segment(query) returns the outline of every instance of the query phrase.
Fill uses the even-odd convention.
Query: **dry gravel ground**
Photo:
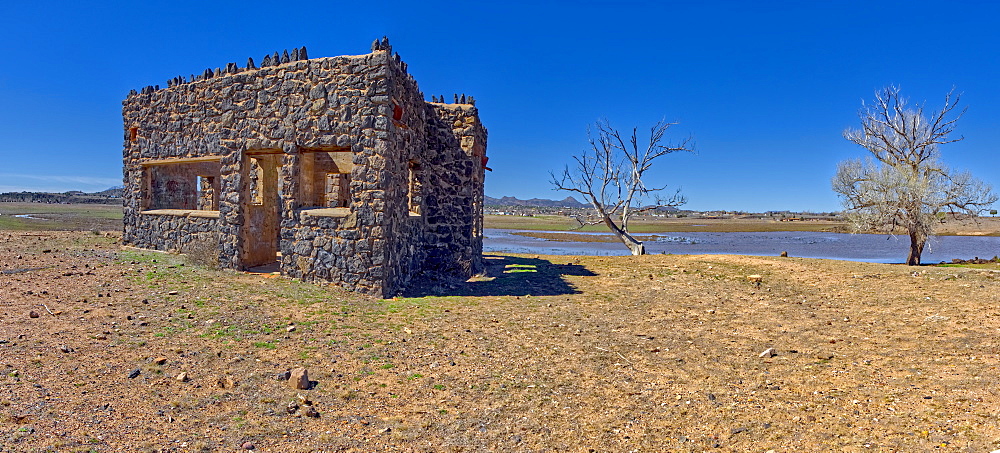
[[[1000,361],[1000,274],[991,269],[919,267],[771,257],[713,256],[579,257],[491,256],[489,273],[470,282],[428,284],[394,300],[378,300],[280,277],[205,269],[166,254],[121,249],[116,234],[0,231],[0,451],[235,451],[249,447],[257,451],[617,451],[989,451],[1000,448],[998,365]],[[307,367],[314,388],[299,391],[278,376],[293,367]],[[770,347],[777,355],[760,357]],[[746,276],[761,275],[759,285]]]

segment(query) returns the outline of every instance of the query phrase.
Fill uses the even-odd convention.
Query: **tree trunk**
[[[927,238],[915,232],[909,232],[910,240],[910,249],[907,261],[907,265],[914,266],[920,265],[921,254]]]
[[[604,222],[626,247],[630,249],[632,255],[636,256],[645,254],[644,244],[633,237],[626,231],[616,225],[610,217],[604,215]]]

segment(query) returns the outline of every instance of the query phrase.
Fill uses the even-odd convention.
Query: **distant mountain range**
[[[124,186],[116,186],[99,192],[89,193],[78,191],[72,191],[60,193],[30,192],[14,192],[0,193],[0,202],[28,202],[51,203],[119,203],[124,193]],[[590,208],[589,204],[582,203],[571,196],[558,200],[535,198],[524,200],[508,196],[497,198],[484,196],[484,206],[501,207],[536,207],[559,208]],[[676,208],[664,208],[661,210],[676,211]]]
[[[489,206],[505,206],[509,207],[513,206],[532,207],[551,207],[582,208],[588,207],[589,205],[581,203],[571,196],[569,196],[562,200],[555,200],[535,198],[524,200],[513,197],[506,196],[499,198],[484,196],[484,205]]]
[[[117,186],[99,192],[87,193],[80,191],[71,191],[60,193],[34,192],[14,192],[0,193],[0,202],[25,202],[48,203],[89,203],[96,204],[121,203],[124,191],[124,186]]]
[[[578,201],[573,197],[569,196],[562,200],[556,200],[535,198],[524,200],[513,197],[506,196],[499,198],[484,196],[484,205],[494,207],[538,207],[561,208],[590,208],[589,204],[582,203]],[[656,210],[663,212],[676,212],[679,210],[675,207],[663,207]]]

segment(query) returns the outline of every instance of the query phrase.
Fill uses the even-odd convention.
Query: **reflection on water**
[[[909,239],[905,236],[896,236],[815,232],[794,232],[724,233],[693,232],[689,233],[656,233],[656,238],[645,242],[647,253],[690,254],[727,254],[775,256],[786,250],[790,256],[887,263],[905,262],[909,247]],[[522,230],[485,229],[484,250],[488,252],[531,253],[557,255],[626,255],[629,251],[619,242],[559,242],[511,234]],[[991,258],[1000,254],[1000,237],[962,236],[943,236],[931,238],[922,257],[923,262],[932,263],[954,259]]]

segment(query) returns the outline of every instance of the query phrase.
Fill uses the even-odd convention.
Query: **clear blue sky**
[[[6,3],[0,10],[0,190],[98,191],[121,183],[121,100],[132,89],[236,62],[305,44],[311,57],[368,53],[371,40],[387,34],[427,95],[473,94],[489,132],[487,194],[493,196],[564,198],[547,184],[549,170],[559,170],[586,145],[586,127],[602,117],[621,128],[648,127],[660,118],[678,122],[673,137],[695,136],[698,154],[667,156],[648,179],[683,189],[692,210],[839,210],[829,182],[838,161],[865,153],[840,135],[846,127],[857,127],[860,103],[886,84],[898,84],[910,98],[937,108],[948,90],[956,86],[968,110],[957,128],[966,140],[943,148],[944,161],[1000,187],[1000,70],[997,2],[863,1],[609,1],[605,0],[466,2],[410,1],[285,3],[265,2],[57,2],[43,1]]]

